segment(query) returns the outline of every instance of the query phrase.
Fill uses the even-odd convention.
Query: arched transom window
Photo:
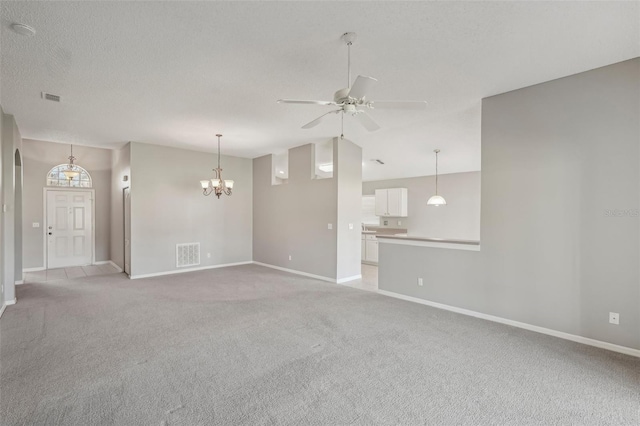
[[[52,168],[47,175],[47,186],[66,187],[71,187],[92,188],[92,180],[90,174],[83,168],[75,164],[73,169],[79,172],[73,179],[69,180],[63,172],[68,169],[68,164],[62,164]]]

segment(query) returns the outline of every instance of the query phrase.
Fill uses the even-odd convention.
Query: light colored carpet
[[[236,267],[131,281],[120,274],[18,286],[18,305],[8,307],[0,322],[0,395],[2,424],[119,425],[387,425],[522,424],[640,425],[640,363],[639,359],[375,294],[279,272],[254,265]]]

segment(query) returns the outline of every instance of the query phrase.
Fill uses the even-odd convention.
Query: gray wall
[[[4,227],[4,218],[0,222],[0,308],[4,306],[5,300],[5,293],[4,282],[5,284],[4,255],[5,238]],[[3,174],[4,166],[4,135],[3,131],[4,123],[4,111],[0,105],[0,199],[4,204],[4,172]],[[0,209],[0,215],[3,214],[1,208]]]
[[[438,207],[427,206],[426,202],[430,196],[435,194],[435,176],[428,176],[378,181],[363,182],[362,189],[362,195],[374,195],[376,189],[397,188],[408,188],[408,218],[389,218],[387,227],[381,220],[380,227],[385,228],[406,228],[411,235],[433,238],[480,240],[480,198],[481,172],[469,172],[439,175],[439,193],[447,200],[447,205]],[[401,225],[396,224],[401,219]]]
[[[70,152],[70,145],[66,144],[24,139],[23,146],[24,201],[23,216],[23,268],[28,269],[45,267],[44,258],[44,231],[46,220],[44,215],[43,190],[46,186],[46,177],[51,168],[60,164],[67,163]],[[106,261],[110,259],[111,171],[111,150],[84,146],[74,146],[75,163],[88,171],[92,178],[93,189],[95,190],[95,261]],[[39,229],[31,227],[34,222],[40,223]]]
[[[201,267],[248,261],[252,261],[252,160],[235,157],[222,156],[223,178],[235,180],[233,196],[223,195],[219,200],[213,195],[206,197],[202,195],[200,180],[212,178],[217,159],[216,155],[193,151],[131,142],[130,167],[133,172],[130,182],[131,190],[131,236],[132,276],[168,272],[176,269],[176,243],[201,242]]]
[[[130,155],[130,144],[127,145],[121,149],[112,151],[111,164],[111,216],[110,239],[110,259],[124,270],[124,246],[123,189],[130,186],[131,178]],[[128,181],[123,180],[124,176],[128,176]]]
[[[639,219],[636,213],[640,206],[640,130],[639,125],[640,59],[635,59],[485,99],[482,114],[482,185],[481,252],[474,252],[380,244],[379,282],[382,289],[624,346],[640,349],[640,328]],[[620,313],[620,326],[608,324],[608,312]],[[425,277],[425,287],[416,286],[416,277]],[[612,216],[607,210],[623,212]]]
[[[2,212],[2,241],[3,259],[2,282],[4,290],[3,303],[15,300],[15,282],[22,280],[22,271],[15,271],[15,265],[21,263],[21,259],[15,259],[22,256],[21,252],[16,253],[16,247],[20,247],[21,234],[20,229],[16,229],[16,213],[21,212],[21,206],[15,204],[21,202],[21,196],[16,201],[16,187],[20,185],[20,181],[16,181],[15,152],[22,152],[22,141],[18,127],[12,115],[2,113],[2,131],[1,135],[2,143],[1,149],[2,153],[2,202],[6,207],[6,212]]]
[[[314,179],[315,173],[314,145],[310,144],[289,149],[289,176],[287,184],[271,185],[272,155],[267,155],[253,160],[254,176],[254,236],[253,257],[255,261],[316,275],[335,280],[360,274],[360,231],[359,227],[361,180],[361,150],[351,142],[335,138],[333,142],[334,178]],[[348,223],[354,223],[354,230],[348,230]],[[343,197],[339,197],[338,186],[339,182]],[[353,204],[348,199],[350,193],[354,197]],[[328,230],[328,224],[332,224],[332,229]]]

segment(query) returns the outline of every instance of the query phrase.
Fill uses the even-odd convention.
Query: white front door
[[[47,269],[91,264],[93,247],[92,234],[92,191],[68,191],[48,190],[47,195],[47,224],[46,228],[47,246]]]

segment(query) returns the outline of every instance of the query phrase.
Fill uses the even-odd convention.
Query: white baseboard
[[[119,272],[123,272],[122,268],[121,268],[115,263],[111,260],[106,260],[108,261],[97,261],[92,264],[95,265],[104,265],[108,264],[114,267]]]
[[[1,308],[0,309],[0,318],[8,305],[12,305],[16,304],[17,300],[17,298],[13,298],[15,299],[9,301],[5,301]]]
[[[46,270],[46,267],[35,267],[33,268],[27,268],[23,269],[23,274],[26,273],[33,272],[37,272]]]
[[[397,293],[382,290],[378,290],[379,294],[425,305],[461,314],[512,326],[556,337],[600,348],[629,355],[636,357],[640,357],[640,350],[597,340],[555,330],[490,315],[453,306],[447,305]]]
[[[360,275],[357,275],[340,279],[336,280],[337,285],[338,284],[341,284],[356,280],[358,280],[362,278],[362,275],[358,274]]]
[[[20,281],[15,281],[14,284],[16,285],[20,285],[24,284],[24,280],[18,280]]]
[[[304,272],[287,268],[277,266],[260,262],[255,261],[251,263],[258,265],[278,270],[295,274],[313,278],[333,283],[336,283],[336,279]]]
[[[245,265],[253,263],[252,261],[244,261],[246,262],[241,262],[225,264],[214,265],[201,267],[191,268],[161,272],[156,273],[135,275],[130,275],[130,279],[135,279],[155,277],[182,273],[199,271],[234,266]]]

